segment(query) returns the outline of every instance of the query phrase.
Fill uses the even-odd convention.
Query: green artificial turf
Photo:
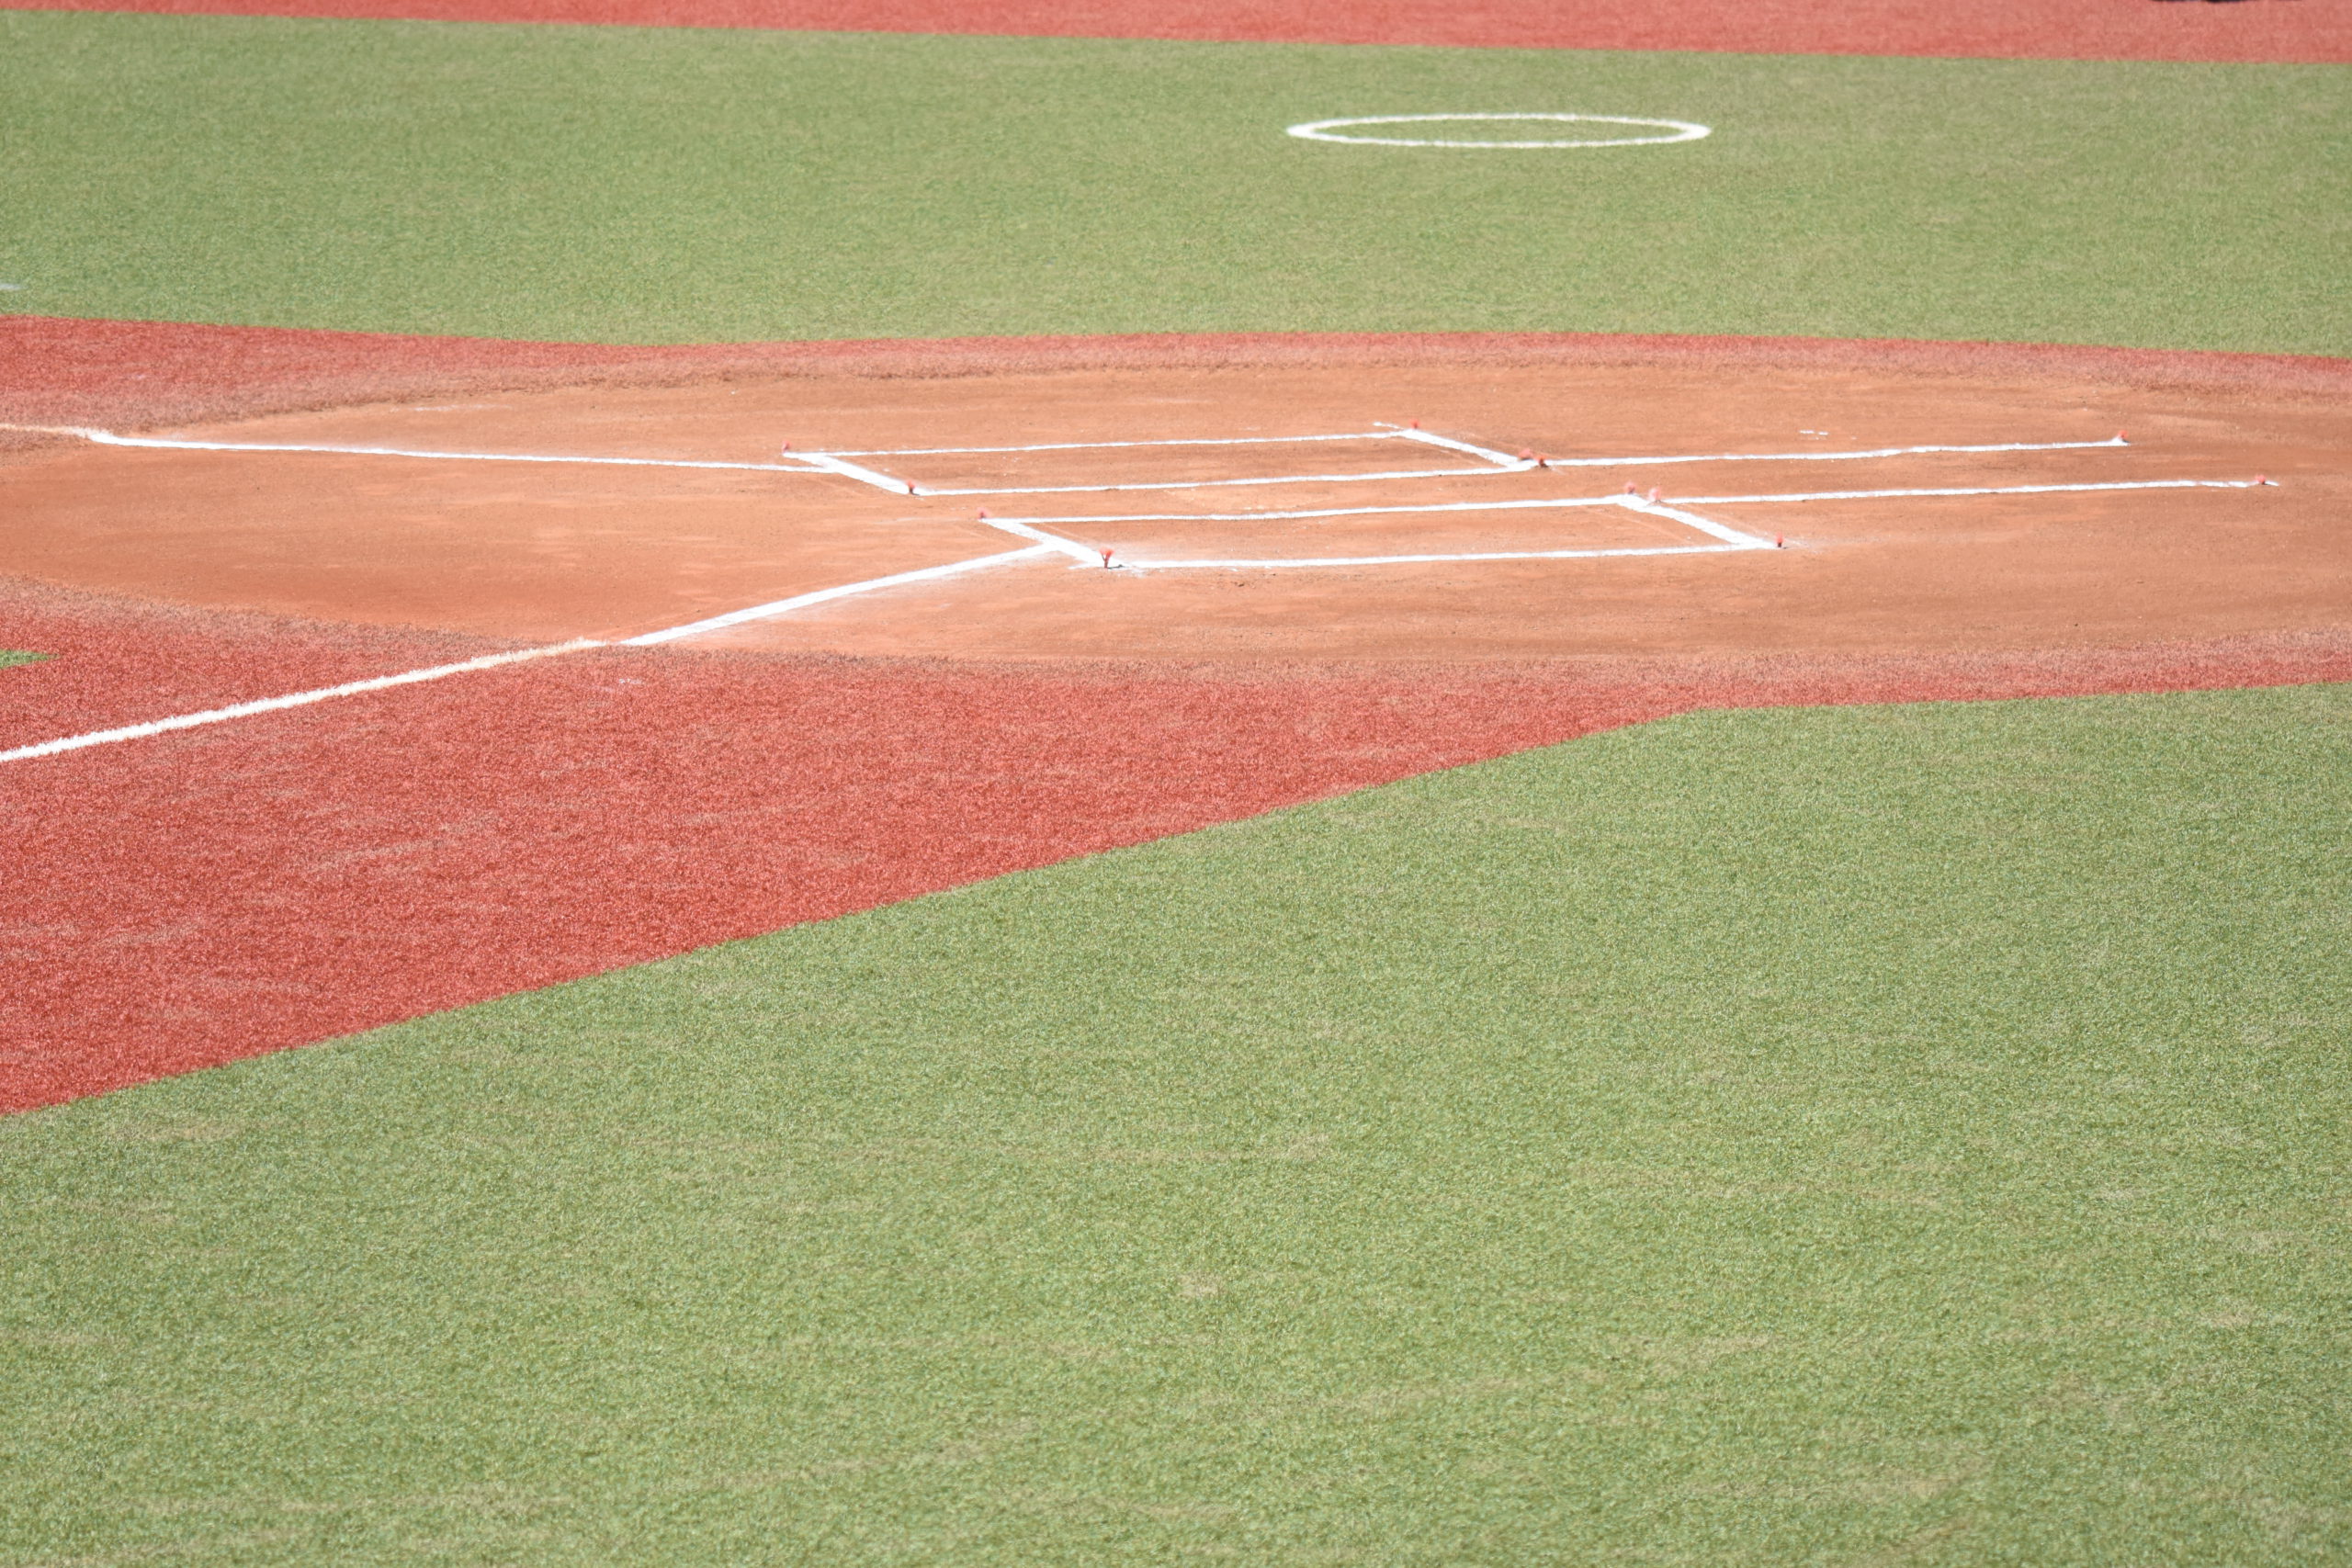
[[[2352,293],[2336,283],[2352,240],[2352,72],[2344,67],[1570,52],[350,22],[11,11],[0,15],[0,271],[14,311],[617,342],[1150,331],[1538,329],[1974,338],[2352,354]],[[1351,114],[1554,109],[1701,120],[1717,133],[1684,145],[1558,152],[1423,151],[1311,144],[1284,136],[1286,124]]]
[[[0,1122],[0,1561],[230,1562],[1446,1563],[2286,1564],[2352,1558],[2347,1127],[2352,1124],[2352,686],[2120,699],[1695,716],[1459,771]]]
[[[40,661],[51,657],[43,653],[0,649],[0,669]]]

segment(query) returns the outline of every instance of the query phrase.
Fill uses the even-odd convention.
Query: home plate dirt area
[[[160,426],[132,399],[10,412],[0,474],[0,647],[50,656],[0,672],[0,773],[17,857],[6,942],[26,979],[0,1001],[0,1111],[49,1103],[1697,706],[2142,691],[2352,678],[2352,413],[2323,389],[2239,379],[1927,368],[1814,362],[1133,364],[926,375],[678,368],[503,389],[480,377],[414,381],[365,404]],[[547,656],[153,734],[153,722],[502,654],[554,649]],[[128,727],[132,737],[58,752],[48,744]]]
[[[1,471],[0,562],[16,574],[144,599],[526,640],[688,637],[701,645],[840,654],[1001,658],[1501,659],[1611,653],[1915,652],[2069,648],[2335,626],[2352,591],[2344,532],[2352,415],[2305,398],[1795,371],[1725,376],[1684,367],[1340,367],[1097,371],[929,379],[820,378],[545,390],[334,410],[159,432],[67,434]]]

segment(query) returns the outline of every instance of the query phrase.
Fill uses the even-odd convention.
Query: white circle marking
[[[1295,138],[1323,141],[1382,146],[1500,149],[1585,148],[1662,144],[1693,141],[1711,135],[1712,127],[1673,119],[1566,113],[1463,113],[1401,115],[1327,119],[1287,126],[1285,133]],[[1334,134],[1335,130],[1351,127],[1420,124],[1434,122],[1499,122],[1550,121],[1657,128],[1668,133],[1660,135],[1563,140],[1483,141],[1433,138],[1415,139]]]

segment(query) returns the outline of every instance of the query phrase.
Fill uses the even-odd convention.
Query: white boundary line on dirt
[[[1139,514],[985,519],[989,525],[1032,541],[1020,548],[820,590],[615,641],[575,639],[133,724],[0,750],[0,762],[29,760],[598,648],[656,646],[862,593],[1059,553],[1091,565],[1097,551],[1037,526],[1091,523],[1276,521],[1348,516],[1614,506],[1674,519],[1722,541],[1714,545],[1528,552],[1487,552],[1258,560],[1139,561],[1124,564],[1137,570],[1283,568],[1686,554],[1774,547],[1757,538],[1681,508],[1689,506],[2169,489],[2251,489],[2270,481],[2182,479],[1781,493],[1682,498],[1673,506],[1631,495],[1223,513]],[[451,452],[386,447],[216,442],[124,435],[95,428],[0,423],[0,430],[72,435],[107,446],[199,451],[317,453],[452,460],[557,463],[836,475],[912,495],[1047,493],[1418,477],[1468,477],[1493,470],[1463,470],[1016,490],[929,490],[845,459],[852,457],[1401,438],[1461,451],[1513,473],[1543,466],[1592,467],[1724,461],[1851,460],[1927,454],[2061,450],[2124,446],[2124,437],[2091,442],[1914,446],[1832,453],[1684,455],[1639,457],[1564,459],[1547,466],[1410,427],[1326,435],[1045,444],[1031,446],[795,453],[790,463],[741,463],[701,460]]]
[[[489,655],[469,660],[406,671],[73,736],[0,751],[0,762],[50,756],[103,744],[130,740],[388,688],[415,683],[606,646],[589,638]]]
[[[1383,423],[1382,428],[1393,438],[1408,440],[1471,455],[1507,469],[1518,471],[1532,460],[1514,457],[1508,454],[1424,430],[1418,425],[1398,427]]]
[[[1018,549],[921,569],[805,593],[618,640],[614,646],[631,647],[655,646],[752,621],[770,618],[820,604],[894,586],[935,580],[972,570],[1065,551],[1059,544],[1037,543]]]
[[[1170,513],[1099,514],[1057,517],[988,518],[989,524],[1040,525],[1141,522],[1239,522],[1314,519],[1346,516],[1555,509],[1628,504],[1632,496],[1600,496],[1290,510],[1227,513]],[[2158,479],[1990,487],[1960,487],[1674,497],[1674,506],[1742,504],[1893,498],[1971,496],[2196,488],[2250,489],[2274,480]]]
[[[1887,498],[1924,498],[2122,491],[2144,491],[2183,489],[2246,489],[2272,487],[2276,481],[2258,479],[2250,480],[2224,479],[2169,479],[2018,485],[1994,487],[1953,487],[1818,492],[1799,492],[1674,498],[1680,504],[1747,504]]]
[[[464,661],[404,671],[67,737],[0,750],[0,763],[48,757],[105,744],[127,741],[400,686],[421,683],[526,661],[605,648],[653,646],[861,593],[1059,552],[1057,546],[1041,545],[840,585],[612,642],[586,638],[492,654]]]
[[[98,428],[0,423],[0,430],[75,436],[103,446],[144,449],[364,456],[431,460],[589,465],[836,476],[910,497],[959,497],[1124,492],[1479,477],[1544,468],[1642,467],[1718,462],[1855,461],[1918,455],[2057,451],[2127,446],[2122,435],[2098,441],[1917,446],[1827,452],[1734,453],[1523,458],[1413,427],[1383,426],[1372,432],[1287,436],[1038,444],[1014,446],[805,451],[774,463],[564,455],[468,452],[324,444],[239,443],[174,437],[126,435]],[[1291,475],[1123,483],[1015,487],[932,487],[848,460],[853,457],[1212,446],[1218,446],[1400,438],[1475,457],[1489,468]]]
[[[811,450],[796,456],[892,492],[922,497],[953,497],[1121,492],[1423,479],[1477,478],[1555,468],[1642,467],[1726,462],[1861,461],[1909,456],[2111,449],[2129,446],[2123,436],[2090,441],[1918,446],[1835,451],[1653,455],[1557,458],[1521,457],[1416,428],[1388,427],[1367,434],[1050,444],[1023,446],[925,449],[878,449],[849,453]],[[1310,441],[1390,439],[1409,440],[1476,457],[1492,468],[1408,470],[1026,487],[935,487],[839,460],[844,457],[887,457],[1187,446],[1235,446]]]
[[[934,487],[908,483],[905,493],[934,497],[1033,495],[1144,491],[1321,483],[1354,483],[1382,480],[1487,477],[1498,470],[1459,468],[1438,469],[1373,471],[1354,473],[1311,474],[1230,479],[1024,487]],[[1531,461],[1509,471],[1532,469],[1536,465]]]
[[[1363,432],[1274,436],[1209,438],[1168,438],[1143,440],[1047,443],[944,448],[821,449],[834,457],[865,457],[993,454],[1172,446],[1222,446],[1391,439],[1402,433],[1392,426]]]
[[[1496,552],[1256,559],[1121,560],[1118,569],[1142,571],[1204,569],[1217,570],[1267,570],[1466,562],[1561,559],[1721,553],[1775,547],[1767,543],[1570,549],[1553,551]]]
[[[820,475],[835,470],[805,463],[792,464],[579,456],[465,452],[350,446],[215,442],[176,438],[130,436],[91,427],[50,426],[0,423],[0,430],[72,435],[103,446],[150,449],[369,456],[442,460],[591,465],[758,471]]]
[[[1427,563],[1585,558],[1776,549],[1775,544],[1679,507],[1627,495],[1563,503],[1583,505],[1612,505],[1643,514],[1664,517],[1685,525],[1721,542],[1710,545],[1597,547],[1548,550],[1433,553],[1340,558],[1304,558],[1286,559],[1203,558],[1170,560],[1129,559],[1118,563],[1125,569],[1141,570],[1274,569]]]

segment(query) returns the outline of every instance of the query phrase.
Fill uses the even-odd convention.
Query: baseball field
[[[409,1563],[2201,1565],[2352,1562],[2352,0],[2027,2],[1239,0],[160,0],[0,10],[0,1565]]]

